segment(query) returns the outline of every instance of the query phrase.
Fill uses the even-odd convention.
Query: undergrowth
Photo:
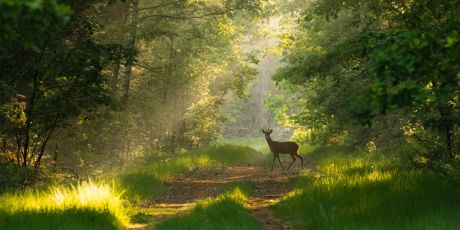
[[[319,172],[306,171],[296,180],[301,186],[289,194],[280,202],[271,207],[277,215],[290,222],[299,229],[460,229],[460,203],[458,185],[441,177],[432,171],[400,166],[398,161],[382,155],[357,153],[338,148],[322,148],[314,150],[310,153],[319,166]]]

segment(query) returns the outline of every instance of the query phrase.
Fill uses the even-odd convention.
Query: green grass
[[[216,145],[194,149],[180,154],[167,157],[154,162],[149,162],[140,168],[142,171],[146,171],[155,175],[160,178],[163,178],[200,168],[208,168],[218,166],[233,166],[244,165],[250,161],[252,157],[256,156],[258,154],[256,150],[246,146],[241,146],[235,145],[226,144],[222,145]],[[135,167],[139,169],[139,166]]]
[[[254,137],[238,138],[224,139],[217,142],[224,143],[232,145],[246,146],[251,148],[255,150],[259,154],[257,157],[257,162],[252,162],[254,163],[266,166],[266,167],[270,167],[272,163],[273,159],[273,154],[272,154],[264,137],[261,134],[261,137]],[[309,153],[317,147],[309,145],[305,145],[301,144],[299,151],[301,155],[305,155],[305,153]],[[282,162],[283,166],[287,167],[293,159],[287,154],[280,154],[280,158]],[[280,169],[280,164],[276,160],[274,168],[276,169]],[[298,160],[292,167],[299,167],[300,164]],[[304,163],[309,163],[306,158]]]
[[[113,185],[109,186],[105,184],[89,182],[80,184],[74,187],[55,186],[49,189],[38,192],[6,193],[0,196],[0,229],[121,229],[129,224],[128,203],[124,198],[133,201],[152,200],[163,191],[162,179],[182,173],[198,169],[210,169],[214,167],[244,165],[258,152],[249,147],[224,144],[195,149],[181,154],[161,158],[142,164],[136,164],[120,172],[105,176],[105,181],[114,181]],[[237,212],[238,217],[245,221],[250,217],[245,216],[245,211],[242,207],[240,198],[235,195],[225,195],[213,201],[203,201],[194,209],[201,213],[205,210],[213,210],[228,209]],[[242,190],[248,193],[254,189],[250,183],[240,183],[231,186],[240,186]],[[232,189],[232,187],[222,189],[226,191]],[[249,221],[250,226],[256,226],[250,221]]]
[[[153,174],[146,172],[139,171],[135,172],[123,173],[117,176],[117,185],[124,191],[123,195],[132,201],[145,200],[151,199],[158,195],[163,191],[164,187],[161,181]]]
[[[218,143],[223,144],[235,145],[246,146],[250,147],[256,150],[256,151],[265,153],[269,152],[269,149],[266,141],[262,133],[260,137],[247,137],[223,139],[219,140]]]
[[[312,151],[312,155],[320,166],[320,170],[318,174],[307,171],[295,181],[300,182],[300,188],[292,192],[283,200],[272,207],[276,215],[290,222],[299,229],[460,229],[460,192],[458,186],[440,177],[433,172],[399,167],[397,162],[384,156],[354,153],[349,154],[338,148],[319,148]]]
[[[246,146],[224,144],[222,145],[216,145],[194,149],[180,154],[165,157],[141,164],[135,164],[123,171],[114,175],[116,181],[125,192],[126,197],[130,200],[143,200],[152,199],[163,191],[163,186],[160,180],[183,173],[199,169],[205,170],[217,167],[230,166],[246,165],[252,158],[258,154],[256,150]]]
[[[254,230],[263,229],[262,224],[255,219],[243,206],[247,199],[246,195],[238,188],[232,190],[223,194],[216,198],[202,201],[197,204],[191,211],[191,212],[184,215],[173,217],[159,224],[156,229],[162,230],[163,229],[168,230],[172,229],[179,230],[190,230],[194,229],[207,230],[224,229],[222,230],[231,229]]]
[[[255,187],[254,182],[250,181],[243,181],[239,182],[235,182],[226,184],[222,186],[221,191],[222,193],[226,193],[231,192],[237,188],[237,189],[241,190],[244,194],[249,196],[253,194],[255,190]]]
[[[236,145],[224,144],[226,145],[222,145],[212,146],[207,148],[203,150],[198,150],[198,154],[203,154],[208,155],[210,159],[219,164],[227,166],[237,166],[244,165],[250,162],[251,158],[257,156],[258,152],[254,149],[248,146],[244,146]]]
[[[0,195],[0,229],[122,229],[129,224],[129,219],[125,207],[125,203],[121,198],[120,193],[116,192],[112,187],[105,184],[98,184],[91,182],[84,182],[75,187],[68,188],[62,187],[54,187],[47,191],[39,192],[8,193]]]

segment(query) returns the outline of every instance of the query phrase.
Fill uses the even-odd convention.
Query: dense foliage
[[[61,227],[70,229],[93,228],[111,229],[140,228],[177,229],[235,229],[287,228],[338,229],[403,229],[426,228],[458,229],[460,165],[460,53],[460,0],[126,0],[0,0],[0,228],[13,229]],[[288,173],[278,171],[264,172],[272,161],[270,150],[261,132],[263,128],[273,130],[274,145],[292,145],[277,141],[289,139],[297,142],[306,161],[306,168],[290,168]],[[267,207],[280,219],[274,218]]]
[[[458,31],[459,1],[315,1],[301,11],[298,30],[293,32],[291,42],[284,60],[286,65],[278,71],[275,79],[295,93],[293,107],[301,107],[291,111],[291,117],[307,131],[320,136],[319,140],[331,141],[341,136],[354,143],[363,141],[363,143],[376,142],[380,146],[392,145],[387,142],[399,139],[422,147],[421,152],[430,157],[439,158],[455,156],[458,152],[456,133],[458,133],[459,115],[458,99],[460,93],[458,55],[460,47]],[[365,128],[359,124],[364,124],[369,127]]]
[[[1,162],[6,181],[12,175],[20,175],[18,181],[31,179],[30,169],[38,170],[43,159],[53,170],[70,168],[70,172],[78,174],[102,163],[111,163],[141,152],[175,151],[209,143],[215,140],[220,133],[220,124],[223,119],[221,106],[225,95],[231,92],[240,97],[246,96],[246,85],[257,73],[241,46],[249,23],[262,13],[261,3],[257,1],[85,1],[50,1],[7,1],[0,3],[1,14],[1,77],[0,81],[1,111]],[[81,171],[74,168],[79,164]]]
[[[0,66],[1,77],[0,81],[1,89],[0,93],[1,97],[0,136],[2,143],[1,153],[2,163],[6,160],[12,162],[18,166],[38,169],[45,152],[46,147],[56,130],[65,127],[68,121],[82,116],[87,112],[110,102],[110,94],[106,87],[102,71],[104,67],[113,57],[112,49],[115,45],[105,45],[96,43],[92,37],[97,29],[97,24],[93,23],[90,15],[84,14],[96,1],[82,1],[7,1],[0,3],[2,14]]]

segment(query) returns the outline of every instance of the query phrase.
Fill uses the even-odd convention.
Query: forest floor
[[[245,166],[231,167],[219,167],[212,169],[199,169],[177,176],[168,179],[162,182],[166,188],[162,194],[154,200],[141,204],[141,212],[149,218],[150,225],[154,225],[166,218],[185,213],[198,201],[204,199],[217,196],[222,193],[223,189],[226,187],[241,183],[248,183],[252,185],[254,189],[245,206],[247,210],[263,224],[265,229],[293,229],[290,225],[273,216],[268,206],[277,202],[285,195],[294,189],[294,184],[291,179],[297,175],[301,169],[298,161],[289,171],[281,171],[278,164],[273,171],[269,171],[269,167],[260,162]],[[144,225],[132,225],[129,229],[150,229],[155,226]]]

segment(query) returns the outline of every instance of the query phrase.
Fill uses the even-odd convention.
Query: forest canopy
[[[318,1],[299,13],[299,29],[292,34],[292,46],[286,49],[287,54],[284,58],[285,66],[280,69],[275,77],[277,81],[291,89],[297,99],[298,113],[291,117],[302,127],[305,127],[319,137],[320,141],[339,135],[349,135],[352,141],[380,139],[380,146],[390,146],[387,141],[393,141],[402,138],[421,147],[420,151],[431,158],[455,157],[458,153],[458,141],[455,137],[458,132],[459,116],[459,49],[459,1],[357,1]]]
[[[38,171],[44,158],[48,164],[55,164],[58,153],[65,153],[65,159],[82,158],[94,163],[109,159],[119,159],[142,149],[175,151],[179,149],[202,145],[215,140],[220,130],[218,123],[222,120],[221,107],[223,97],[230,91],[241,98],[246,95],[246,85],[257,73],[242,48],[243,34],[250,29],[247,24],[262,14],[262,5],[256,1],[52,1],[28,1],[4,1],[0,2],[1,16],[0,78],[1,111],[1,159],[23,169]]]
[[[261,126],[273,126],[283,135],[304,143],[317,144],[345,144],[353,147],[376,148],[389,152],[406,151],[434,162],[452,159],[458,156],[459,106],[459,9],[457,0],[441,1],[326,1],[172,0],[80,1],[24,0],[1,2],[0,51],[0,96],[2,112],[0,116],[1,162],[6,175],[14,174],[21,183],[32,181],[40,170],[61,168],[76,174],[88,173],[108,165],[122,165],[130,158],[149,153],[156,154],[177,153],[213,143],[230,135],[260,135]]]
[[[0,0],[0,229],[263,229],[460,229],[460,138],[460,0]]]

